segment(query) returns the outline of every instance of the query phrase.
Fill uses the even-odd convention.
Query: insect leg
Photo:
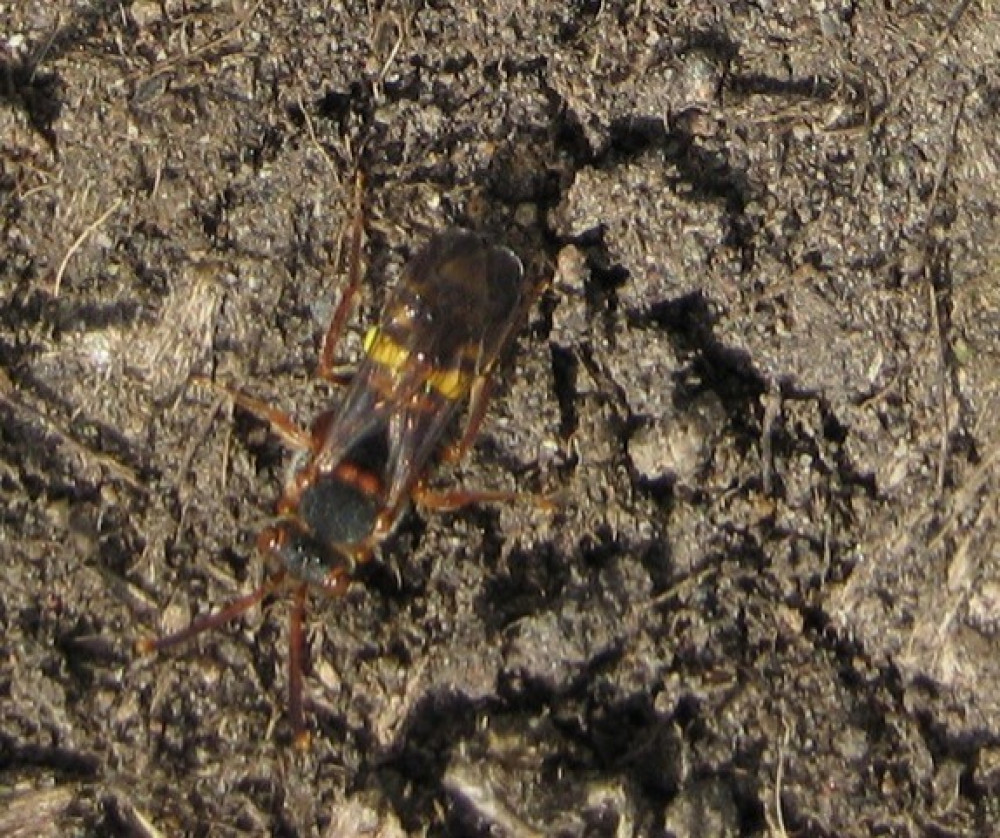
[[[472,505],[483,503],[503,503],[528,502],[541,509],[550,510],[555,508],[554,502],[544,496],[528,493],[494,490],[469,490],[437,491],[416,487],[412,495],[414,502],[425,508],[437,511],[453,511]]]
[[[174,633],[156,638],[142,638],[137,641],[136,646],[139,652],[145,654],[164,650],[180,644],[205,631],[217,628],[240,616],[262,600],[279,586],[285,577],[285,571],[281,569],[252,592],[231,602],[219,610],[194,620],[189,626]]]
[[[300,428],[293,419],[283,412],[262,401],[199,375],[192,377],[192,382],[208,386],[230,397],[235,404],[261,420],[268,423],[275,434],[291,449],[309,450],[311,443],[311,436],[309,432]]]
[[[288,698],[289,712],[296,747],[307,749],[310,743],[310,735],[305,726],[303,696],[303,674],[307,652],[304,629],[304,613],[310,587],[303,582],[295,588],[289,626]],[[332,571],[320,587],[326,594],[341,595],[345,593],[351,582],[351,574],[347,567],[337,567]],[[370,555],[369,551],[363,555],[365,559]]]
[[[477,436],[486,411],[493,388],[493,375],[482,375],[475,378],[470,389],[468,417],[461,437],[454,443],[446,447],[442,454],[442,460],[449,462],[459,462],[465,455]]]
[[[363,203],[364,177],[358,170],[355,183],[355,213],[351,226],[348,259],[348,273],[347,284],[335,309],[324,339],[317,371],[319,377],[338,385],[349,383],[350,378],[338,370],[334,355],[362,280],[361,257],[364,224]]]
[[[295,588],[293,605],[290,616],[288,685],[289,693],[289,712],[296,746],[307,749],[310,739],[309,734],[305,727],[302,696],[303,692],[303,662],[305,647],[303,624],[304,613],[307,594],[307,584],[301,584]]]

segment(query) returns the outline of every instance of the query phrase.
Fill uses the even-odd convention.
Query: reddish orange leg
[[[300,748],[309,748],[310,736],[304,721],[303,678],[307,653],[304,628],[305,609],[309,591],[309,585],[302,583],[295,588],[289,626],[288,703],[295,745]],[[338,596],[346,592],[351,582],[351,577],[346,568],[335,568],[320,587],[325,593]],[[370,555],[370,551],[362,555],[362,560],[366,560]]]
[[[518,492],[479,490],[432,491],[417,487],[413,493],[414,501],[425,508],[437,511],[453,511],[472,505],[483,503],[510,503],[527,501],[539,508],[548,510],[554,508],[555,504],[550,500],[540,495]]]
[[[361,261],[361,254],[363,235],[363,201],[364,177],[360,171],[356,174],[355,189],[355,215],[351,226],[348,259],[348,275],[347,284],[336,307],[323,342],[317,374],[326,380],[338,385],[343,385],[350,382],[350,377],[339,370],[334,355],[362,280]]]
[[[292,418],[285,413],[260,400],[213,381],[205,376],[198,375],[191,378],[192,382],[210,387],[232,399],[236,405],[261,420],[268,423],[275,434],[291,449],[309,450],[311,443],[311,434],[299,427]]]
[[[447,446],[443,451],[441,459],[447,462],[458,462],[465,456],[477,436],[486,411],[493,388],[493,377],[489,375],[483,375],[475,378],[470,389],[468,417],[461,437],[454,443]]]
[[[301,584],[294,590],[294,599],[290,617],[288,686],[289,694],[289,713],[296,747],[308,748],[310,738],[305,726],[303,707],[303,666],[305,650],[305,640],[303,627],[305,606],[307,597],[307,585]]]
[[[260,602],[280,585],[285,576],[285,570],[280,570],[249,594],[235,600],[219,610],[194,620],[189,626],[174,633],[157,638],[143,638],[137,641],[137,648],[140,653],[146,654],[165,650],[185,642],[204,631],[216,629],[235,619]]]

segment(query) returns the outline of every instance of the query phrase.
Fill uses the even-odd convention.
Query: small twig
[[[36,81],[38,69],[45,59],[60,32],[62,21],[61,13],[57,13],[55,23],[51,33],[48,39],[40,51],[31,59],[32,69],[28,84],[33,85]]]
[[[968,90],[965,85],[961,85],[961,92],[956,101],[954,114],[950,123],[948,135],[948,146],[941,158],[940,165],[937,171],[925,215],[923,235],[927,237],[934,210],[936,206],[941,186],[946,175],[957,145],[959,127],[964,110],[964,105],[968,95]]]
[[[36,421],[49,433],[56,437],[73,452],[107,470],[137,491],[146,494],[149,490],[133,469],[107,454],[93,450],[75,439],[69,431],[56,421],[46,416],[36,409],[22,402],[14,393],[13,386],[4,371],[0,370],[0,402],[4,402],[16,411],[29,416]]]
[[[175,489],[179,488],[185,481],[195,454],[208,435],[212,423],[222,408],[226,405],[228,397],[224,394],[218,394],[207,414],[205,415],[189,441],[182,455],[180,464],[172,482]]]
[[[916,62],[893,93],[883,109],[874,119],[867,134],[862,138],[862,143],[871,143],[875,135],[900,106],[903,98],[915,81],[918,74],[937,54],[954,32],[961,18],[971,3],[971,0],[957,0],[933,42],[923,54],[919,56]],[[858,155],[864,157],[864,164],[858,167],[854,180],[854,194],[859,194],[863,186],[871,156],[870,152]]]
[[[954,494],[951,511],[947,518],[941,523],[937,532],[927,545],[930,550],[935,550],[946,536],[953,530],[957,530],[962,515],[966,512],[991,476],[993,468],[1000,463],[1000,445],[994,445],[983,453],[981,461]]]
[[[931,321],[936,350],[941,407],[941,437],[936,479],[936,489],[938,500],[942,496],[946,474],[949,449],[949,408],[947,366],[947,359],[944,346],[945,340],[942,330],[935,283],[928,277],[928,289]],[[947,173],[950,162],[956,146],[958,129],[964,109],[964,104],[967,92],[963,86],[962,94],[958,98],[949,131],[949,143],[941,158],[924,218],[923,228],[924,248],[926,253],[932,221],[941,187]]]
[[[315,129],[312,119],[300,95],[297,97],[296,101],[304,119],[307,133],[311,142],[327,164],[334,179],[338,186],[342,185],[337,168],[329,154],[319,141]]]
[[[787,838],[787,833],[784,821],[781,794],[783,784],[784,766],[785,755],[790,737],[790,731],[787,721],[782,717],[783,735],[778,750],[778,760],[775,775],[774,802],[777,825],[777,833],[780,838]]]
[[[85,228],[71,245],[60,264],[55,276],[53,287],[53,296],[58,296],[61,288],[62,278],[69,261],[86,239],[94,233],[108,218],[114,212],[121,206],[122,201],[119,197],[112,206],[93,222]]]
[[[245,25],[252,19],[263,4],[265,0],[258,0],[250,10],[232,27],[226,32],[197,47],[182,55],[169,58],[155,65],[146,75],[146,79],[151,79],[177,66],[191,61],[220,46],[230,39],[236,36]]]
[[[769,497],[773,496],[774,486],[774,470],[773,437],[782,412],[782,395],[780,386],[778,382],[771,380],[765,399],[765,407],[761,433],[762,478],[764,494]]]
[[[379,82],[382,83],[387,78],[391,66],[395,61],[406,35],[405,27],[396,19],[395,15],[388,15],[389,22],[397,28],[397,36],[382,66],[378,76]],[[380,21],[376,26],[376,39],[380,33],[381,26],[384,21]]]
[[[943,494],[947,466],[949,446],[949,409],[948,386],[946,372],[946,362],[943,344],[937,298],[937,294],[933,281],[928,281],[927,285],[932,332],[934,336],[937,356],[937,383],[940,395],[940,439],[935,491],[938,501]]]

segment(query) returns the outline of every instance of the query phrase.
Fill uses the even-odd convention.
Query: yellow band
[[[373,361],[394,371],[398,370],[408,361],[410,353],[394,341],[381,333],[377,327],[371,327],[366,334],[364,341],[364,350]],[[469,391],[471,384],[471,376],[457,368],[447,370],[435,370],[426,378],[426,387],[433,389],[449,400],[457,400],[463,398]]]
[[[409,352],[390,339],[381,334],[377,327],[371,327],[366,334],[364,341],[364,350],[369,357],[376,362],[393,370],[397,370],[404,365],[409,356]]]

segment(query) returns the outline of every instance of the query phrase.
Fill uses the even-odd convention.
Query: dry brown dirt
[[[1000,18],[993,3],[709,2],[430,3],[246,2],[227,0],[14,3],[0,1],[0,835],[990,836],[1000,816],[1000,117]],[[189,380],[206,373],[306,420],[338,394],[312,377],[319,343],[344,276],[340,250],[356,166],[367,172],[364,293],[342,352],[351,358],[404,261],[431,231],[455,223],[487,232],[516,250],[546,290],[503,373],[480,439],[465,463],[438,471],[437,483],[552,493],[560,503],[551,515],[525,503],[409,516],[346,599],[311,601],[308,751],[292,748],[285,704],[288,601],[279,595],[232,626],[160,655],[137,656],[135,639],[175,628],[249,590],[269,571],[253,540],[271,514],[289,456],[262,423]]]

